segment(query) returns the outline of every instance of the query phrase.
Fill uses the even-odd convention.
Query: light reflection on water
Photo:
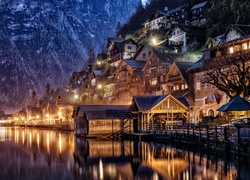
[[[231,180],[236,179],[239,173],[242,179],[250,179],[249,172],[246,170],[249,163],[242,166],[241,170],[236,168],[239,164],[236,158],[229,161],[223,161],[223,156],[212,153],[209,158],[200,150],[194,153],[191,151],[185,151],[180,149],[167,147],[163,144],[143,143],[138,143],[130,141],[119,142],[115,141],[103,141],[91,140],[85,141],[81,139],[75,138],[73,132],[64,132],[45,130],[22,128],[10,128],[0,127],[0,179],[70,179],[89,179],[104,180],[115,179],[142,180],[146,179],[159,180],[163,179],[190,180],[195,179],[199,180],[206,179],[224,179]]]

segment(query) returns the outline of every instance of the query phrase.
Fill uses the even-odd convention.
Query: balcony
[[[221,53],[220,55],[216,57],[208,58],[206,59],[205,63],[207,62],[212,63],[210,62],[214,62],[215,65],[217,65],[217,62],[220,62],[220,65],[227,64],[229,63],[231,59],[239,59],[240,56],[242,56],[246,59],[244,60],[247,61],[249,60],[245,58],[249,58],[250,54],[250,49],[246,50],[242,50],[231,54],[223,54]],[[221,61],[221,60],[223,56],[223,61]]]

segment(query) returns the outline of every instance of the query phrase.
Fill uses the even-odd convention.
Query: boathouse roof
[[[182,104],[182,106],[188,107],[189,105],[189,104],[185,97],[179,96],[174,97],[174,96],[167,94],[163,95],[157,96],[134,96],[133,99],[134,105],[131,106],[133,106],[135,105],[139,111],[142,111],[149,110],[155,107],[165,100],[166,98],[170,98],[177,103]],[[131,107],[132,109],[134,108],[132,107]]]
[[[123,105],[82,105],[78,107],[78,111],[76,114],[76,115],[80,112],[83,114],[85,114],[87,119],[89,120],[108,119],[122,119],[131,118],[131,114],[129,112],[129,106]]]

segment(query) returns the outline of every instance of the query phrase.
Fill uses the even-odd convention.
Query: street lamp
[[[74,97],[75,99],[75,103],[79,102],[78,101],[78,97],[79,98],[77,94],[76,93]]]
[[[157,41],[156,38],[153,38],[152,41],[153,45],[156,45]]]

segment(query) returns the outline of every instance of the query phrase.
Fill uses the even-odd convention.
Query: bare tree
[[[250,58],[250,53],[248,52],[241,51],[234,54],[230,55],[223,56],[206,60],[205,60],[203,68],[204,68],[204,79],[200,82],[205,83],[207,83],[213,85],[219,89],[220,90],[224,92],[231,98],[235,96],[243,94],[245,96],[243,97],[248,97],[248,90],[250,90],[250,66],[249,62]]]

